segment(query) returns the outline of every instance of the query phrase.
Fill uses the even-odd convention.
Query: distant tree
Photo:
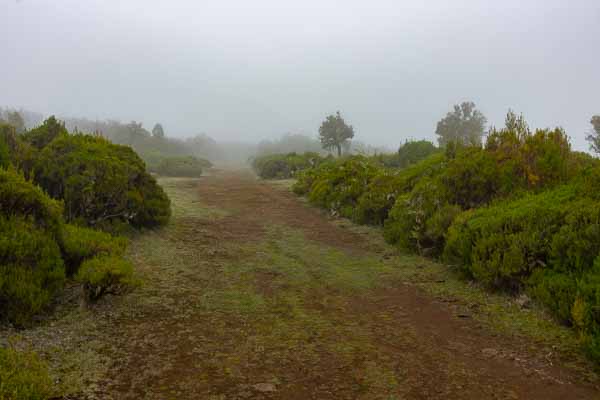
[[[593,131],[585,139],[590,142],[590,146],[596,153],[600,154],[600,115],[596,115],[592,117],[590,122],[593,127]]]
[[[26,129],[24,120],[20,113],[17,111],[12,111],[8,110],[5,114],[6,118],[6,122],[10,125],[14,127],[17,134],[21,134],[26,131],[24,130]]]
[[[161,139],[165,137],[164,131],[162,126],[160,123],[156,123],[152,130],[152,136],[156,138],[160,138]]]
[[[141,140],[145,137],[147,133],[142,126],[142,123],[137,123],[135,120],[126,125],[127,133],[127,137],[125,145],[126,144],[133,146],[137,141]]]
[[[485,125],[487,121],[486,117],[476,108],[474,102],[464,102],[459,105],[455,105],[453,111],[449,112],[444,118],[437,123],[436,133],[438,136],[438,142],[440,146],[446,146],[448,143],[455,142],[468,145],[476,145],[481,144],[482,137],[484,134]]]
[[[334,115],[329,115],[321,125],[319,129],[320,140],[323,148],[328,150],[337,149],[338,156],[341,156],[342,152],[342,147],[346,145],[348,141],[354,137],[354,131],[352,126],[346,124],[339,111]]]

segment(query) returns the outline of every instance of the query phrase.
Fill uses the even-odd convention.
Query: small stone
[[[517,305],[522,308],[529,308],[531,301],[531,299],[525,294],[521,294],[515,301]]]
[[[268,383],[260,383],[253,385],[253,387],[257,391],[266,393],[267,392],[275,392],[276,390],[276,388],[274,384]]]
[[[486,348],[481,351],[483,355],[487,358],[489,358],[496,357],[498,354],[498,350],[497,350],[493,348]]]

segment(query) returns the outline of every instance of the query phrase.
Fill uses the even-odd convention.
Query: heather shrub
[[[35,314],[44,308],[50,301],[55,293],[61,288],[65,278],[64,265],[61,255],[60,248],[52,232],[34,222],[33,217],[13,216],[0,216],[0,314],[17,325],[23,325]]]
[[[78,134],[73,135],[62,135],[56,138],[41,151],[35,165],[35,181],[48,192],[51,197],[64,200],[66,220],[70,222],[76,221],[89,226],[110,229],[113,224],[125,223],[137,228],[161,225],[168,221],[170,214],[170,203],[167,196],[152,177],[146,172],[144,163],[131,148],[113,144],[101,137]]]
[[[458,218],[449,230],[444,251],[445,260],[454,264],[463,265],[473,277],[491,286],[510,289],[520,288],[525,280],[535,268],[548,264],[553,235],[557,233],[563,224],[570,204],[576,199],[577,191],[573,186],[564,186],[559,188],[539,194],[529,194],[517,200],[501,202],[489,207],[485,207],[467,214],[467,218]]]
[[[401,194],[409,192],[421,179],[437,175],[443,166],[446,159],[443,154],[438,153],[425,159],[402,170],[394,169],[380,169],[377,173],[370,181],[366,189],[358,200],[356,211],[356,220],[360,223],[382,225],[387,218],[390,211],[397,199]]]
[[[29,318],[48,304],[52,297],[61,287],[64,280],[64,266],[60,250],[62,235],[61,204],[47,197],[40,188],[28,181],[18,172],[0,169],[0,315],[19,325],[26,323]]]
[[[62,205],[60,202],[50,199],[47,195],[41,188],[26,180],[21,173],[0,168],[0,215],[7,217],[14,216],[20,216],[29,219],[38,226],[45,229],[56,238],[54,240],[60,240],[60,232],[62,221]]]
[[[319,169],[312,184],[308,193],[308,199],[313,203],[329,210],[334,214],[349,218],[354,218],[356,214],[355,210],[358,200],[368,186],[370,182],[376,175],[380,168],[367,158],[362,156],[353,156],[337,160],[335,163],[328,164],[325,168]]]
[[[294,153],[282,154],[273,154],[256,157],[252,162],[252,166],[258,176],[264,179],[289,179],[297,176],[299,172],[316,167],[324,161],[324,158],[317,153],[308,152],[301,154]]]
[[[108,233],[74,225],[66,224],[63,231],[63,242],[62,251],[67,270],[67,275],[71,276],[76,273],[80,266],[85,260],[101,255],[111,255],[120,256],[124,254],[127,246],[127,239],[120,237],[114,236]]]
[[[384,225],[384,233],[386,240],[397,245],[402,248],[418,252],[419,254],[436,255],[436,251],[442,244],[437,242],[445,235],[441,232],[434,233],[442,224],[441,217],[436,217],[436,222],[428,222],[442,210],[449,210],[447,201],[440,196],[442,189],[437,177],[432,178],[426,177],[419,181],[411,191],[398,199],[391,210],[389,216]]]
[[[466,274],[492,287],[512,291],[525,290],[551,310],[558,319],[575,327],[581,334],[582,339],[591,356],[600,361],[600,289],[600,200],[586,195],[586,181],[577,179],[573,183],[535,194],[529,194],[516,200],[499,202],[493,205],[459,215],[449,229],[444,254],[445,261],[461,266]]]
[[[76,275],[75,279],[83,285],[84,297],[87,302],[92,302],[96,301],[104,295],[110,293],[118,293],[125,287],[134,283],[133,276],[133,267],[131,263],[121,257],[110,255],[100,255],[83,262]]]

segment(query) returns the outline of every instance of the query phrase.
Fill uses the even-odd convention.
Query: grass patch
[[[230,215],[227,211],[215,207],[211,207],[201,202],[198,198],[198,187],[202,179],[192,178],[181,178],[161,177],[156,180],[167,194],[171,200],[172,218],[189,217],[210,219],[214,219]]]

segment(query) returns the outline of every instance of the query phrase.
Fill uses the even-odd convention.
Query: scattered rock
[[[486,348],[481,351],[483,355],[487,358],[489,358],[496,357],[498,354],[498,350],[497,350],[493,348]]]
[[[275,392],[276,390],[276,388],[274,384],[268,383],[260,383],[253,385],[253,388],[258,391],[261,392],[265,393],[268,392]]]
[[[529,307],[531,303],[531,299],[525,294],[521,294],[515,301],[517,305],[522,308],[529,308]]]

